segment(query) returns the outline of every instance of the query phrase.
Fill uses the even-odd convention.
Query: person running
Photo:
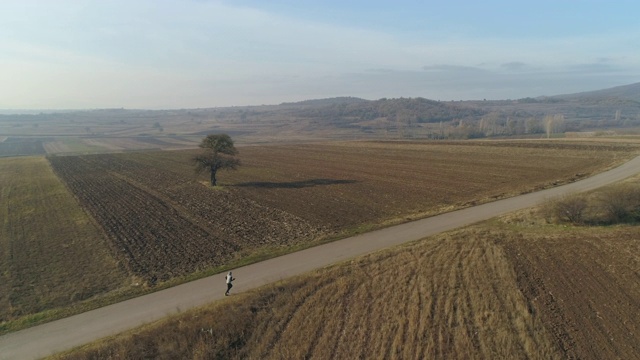
[[[226,278],[227,289],[225,293],[225,296],[228,296],[231,289],[233,285],[232,286],[232,281],[236,280],[234,279],[236,278],[232,277],[232,273],[231,271],[226,275],[225,279]]]

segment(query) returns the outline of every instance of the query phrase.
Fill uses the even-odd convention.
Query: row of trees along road
[[[217,182],[216,175],[218,170],[227,169],[231,170],[237,168],[240,164],[240,160],[234,157],[238,152],[234,145],[233,141],[228,134],[210,134],[204,138],[199,146],[203,149],[202,153],[192,157],[196,167],[196,173],[201,173],[207,171],[210,173],[210,180],[211,186],[216,186]]]

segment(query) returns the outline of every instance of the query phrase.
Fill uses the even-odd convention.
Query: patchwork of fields
[[[312,240],[321,235],[321,229],[315,228],[302,219],[280,210],[266,207],[254,202],[223,191],[211,190],[187,177],[181,177],[174,173],[125,158],[108,155],[97,155],[80,157],[54,157],[49,160],[57,174],[61,177],[83,206],[100,224],[110,240],[117,257],[123,259],[129,270],[151,284],[229,263],[233,259],[264,246],[273,245],[285,246]]]
[[[213,189],[206,185],[206,176],[195,177],[190,159],[194,150],[71,156],[32,160],[33,169],[23,168],[27,158],[3,159],[3,205],[17,206],[44,198],[42,191],[49,185],[63,192],[66,200],[42,203],[32,207],[48,215],[19,221],[20,212],[6,208],[5,234],[13,234],[23,230],[38,241],[31,242],[24,258],[3,256],[3,269],[22,266],[32,269],[30,274],[3,270],[3,283],[12,300],[0,301],[2,320],[11,322],[21,317],[86,301],[105,302],[101,297],[114,293],[130,294],[138,284],[154,285],[185,278],[196,273],[203,275],[223,268],[312,245],[338,237],[576,180],[619,163],[637,153],[638,147],[620,143],[526,141],[522,142],[485,142],[435,143],[377,142],[328,143],[268,146],[249,146],[240,148],[241,166],[238,171],[221,173],[219,179],[223,188]],[[47,266],[70,270],[66,272],[48,270],[63,287],[46,288],[47,277],[37,272]],[[8,249],[23,238],[4,235],[1,246]],[[4,190],[19,186],[31,189],[19,198]],[[92,235],[82,233],[77,223],[90,223]],[[47,295],[34,298],[31,293],[47,288]],[[51,260],[60,258],[70,262],[82,258],[70,266]],[[69,220],[74,213],[84,216],[85,220]],[[69,249],[69,243],[79,247],[76,253]],[[31,224],[39,224],[39,230],[30,229]],[[83,250],[95,254],[84,256]],[[102,278],[98,281],[87,274]]]
[[[294,145],[243,148],[242,160],[245,164],[240,171],[223,175],[226,190],[215,190],[198,183],[190,170],[192,152],[163,152],[132,154],[109,154],[74,157],[52,157],[50,161],[55,171],[107,234],[118,258],[123,259],[131,272],[152,284],[229,263],[241,256],[251,255],[262,248],[310,244],[323,238],[364,226],[372,227],[387,222],[405,221],[407,217],[422,216],[547,186],[552,183],[569,181],[613,162],[625,150],[612,145],[576,144],[560,144],[550,147],[522,144],[507,147],[503,143],[474,145],[451,144],[437,145],[385,143]]]

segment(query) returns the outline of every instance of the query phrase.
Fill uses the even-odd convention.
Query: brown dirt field
[[[558,359],[563,355],[555,346],[551,335],[539,320],[528,311],[525,297],[518,291],[515,273],[501,248],[482,229],[449,233],[410,245],[377,253],[256,291],[131,332],[60,358],[69,359],[139,358],[220,358],[231,359],[258,358],[262,359],[303,358],[312,359],[401,358],[495,359],[500,358]]]
[[[88,213],[96,219],[111,242],[112,249],[117,258],[122,260],[131,272],[153,284],[225,264],[261,247],[292,245],[317,238],[321,231],[311,226],[301,219],[281,211],[262,206],[250,200],[236,197],[225,192],[212,190],[198,183],[170,172],[110,155],[95,155],[76,157],[52,157],[50,161],[57,175],[61,177]]]
[[[366,358],[519,359],[634,359],[640,355],[640,245],[636,226],[621,226],[614,228],[571,228],[545,225],[525,214],[517,222],[495,220],[433,237],[405,246],[383,251],[233,297],[198,310],[179,315],[55,357],[59,359],[146,358],[238,359],[251,358],[270,359],[293,358],[325,359]]]
[[[155,152],[95,155],[75,157],[51,157],[51,164],[86,209],[100,224],[111,240],[114,253],[127,264],[129,270],[153,283],[224,265],[244,257],[285,247],[310,245],[342,233],[358,232],[386,223],[396,223],[573,180],[610,166],[631,155],[637,148],[622,144],[604,144],[569,142],[493,142],[428,143],[368,142],[243,147],[241,151],[243,165],[238,171],[220,174],[224,189],[213,190],[199,183],[193,174],[192,151]]]
[[[129,148],[133,149],[137,149],[137,148],[128,144],[119,144],[100,138],[90,138],[88,139],[84,139],[81,141],[90,146],[93,146],[105,149],[105,152],[121,151]]]
[[[620,163],[637,153],[639,145],[586,141],[468,141],[463,142],[338,142],[319,144],[292,144],[272,146],[247,146],[239,148],[242,165],[238,170],[219,173],[219,181],[229,192],[296,215],[314,224],[336,231],[357,231],[385,223],[396,223],[573,181]],[[189,159],[193,154],[192,150],[191,151],[149,152],[118,155],[129,160],[163,168],[184,176],[194,172]],[[200,181],[205,182],[207,176],[201,176]]]
[[[83,139],[83,141],[90,146],[95,146],[104,148],[110,151],[138,150],[151,149],[158,149],[168,147],[170,147],[171,143],[167,143],[160,138],[152,137],[153,136],[145,137],[139,136],[141,137],[104,137]]]
[[[569,231],[532,234],[513,234],[503,243],[509,257],[514,264],[520,289],[542,320],[552,332],[556,343],[563,349],[566,358],[577,359],[635,359],[640,357],[640,238],[638,228],[630,225],[622,227],[575,229]]]
[[[430,142],[357,142],[343,143],[244,147],[239,150],[244,165],[237,171],[221,174],[222,183],[242,196],[297,215],[310,221],[338,231],[382,223],[396,223],[514,195],[572,181],[590,175],[624,159],[638,149],[624,144],[603,144],[568,142],[523,141],[519,142],[490,141],[450,143]]]

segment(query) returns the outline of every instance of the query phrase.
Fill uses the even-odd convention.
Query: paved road
[[[591,190],[627,178],[640,172],[640,156],[620,166],[587,179],[551,189],[519,196],[440,215],[359,235],[233,270],[236,281],[232,292],[242,292],[259,286],[381,249],[412,241],[534,205],[547,198],[566,193]],[[225,274],[216,275],[63,319],[27,329],[0,337],[0,359],[37,359],[142,325],[185,310],[221,299],[226,288],[224,281]]]

